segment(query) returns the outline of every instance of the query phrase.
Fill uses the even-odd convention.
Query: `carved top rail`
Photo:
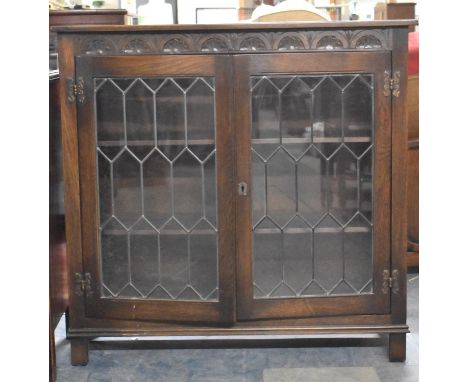
[[[87,27],[79,26],[59,27],[55,29],[60,33],[74,36],[76,43],[75,54],[98,55],[172,54],[208,53],[213,54],[288,51],[352,50],[389,50],[392,46],[392,36],[391,29],[395,27],[406,27],[416,22],[409,20],[393,20],[374,22],[282,23],[215,25],[131,26],[95,26]]]

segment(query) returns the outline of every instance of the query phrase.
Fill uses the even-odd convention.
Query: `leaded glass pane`
[[[371,252],[372,236],[372,227],[362,215],[357,214],[344,230],[344,256],[345,278],[353,288],[360,291],[364,289],[372,278],[372,256]]]
[[[125,150],[113,161],[113,196],[114,216],[122,222],[126,228],[130,228],[139,218],[142,214],[141,186],[140,171],[140,164],[137,158],[129,150]]]
[[[204,215],[206,219],[211,225],[215,227],[217,226],[216,196],[217,195],[216,190],[217,186],[216,181],[216,158],[215,153],[213,150],[212,153],[207,157],[203,163],[202,167],[204,184],[203,183],[204,190],[203,188],[204,201],[203,205],[204,207]]]
[[[188,230],[192,228],[203,216],[203,184],[201,174],[201,165],[195,156],[188,151],[184,151],[173,163],[173,177],[174,217]]]
[[[251,163],[252,171],[252,204],[253,222],[254,226],[265,216],[266,212],[266,202],[267,200],[265,192],[266,191],[265,184],[265,176],[266,166],[264,162],[258,154],[252,152],[252,165]]]
[[[189,236],[190,260],[191,284],[194,290],[201,295],[202,298],[208,298],[211,294],[216,293],[217,282],[216,284],[217,276],[216,257],[216,233],[211,224],[202,220],[194,228]]]
[[[159,77],[155,78],[107,78],[95,80],[98,194],[99,202],[99,226],[100,257],[102,281],[101,296],[107,298],[212,301],[219,300],[218,283],[218,248],[215,125],[215,100],[214,79],[209,77]]]
[[[281,149],[275,153],[267,163],[267,180],[266,184],[267,190],[267,208],[268,214],[278,225],[282,227],[294,216],[296,209],[295,196],[296,192],[295,183],[295,164],[293,159],[289,156],[285,150]]]
[[[318,284],[326,290],[331,292],[338,285],[341,280],[343,265],[343,233],[340,224],[330,216],[326,216],[316,227],[314,231],[314,277]]]
[[[154,146],[155,135],[154,126],[154,112],[153,93],[147,84],[137,78],[126,91],[125,96],[125,111],[127,139],[127,144],[133,154],[142,160],[149,154]]]
[[[252,148],[263,158],[268,158],[280,144],[280,133],[279,116],[280,112],[279,93],[278,88],[270,81],[266,78],[262,78],[251,90],[252,104]],[[262,142],[262,144],[257,144],[257,141]]]
[[[145,217],[153,225],[158,229],[172,217],[172,200],[171,163],[159,150],[154,150],[145,160],[142,164],[143,168],[144,207]]]
[[[213,90],[208,83],[202,80],[196,80],[187,91],[187,119],[193,128],[187,130],[188,142],[188,146],[192,152],[196,154],[199,159],[203,160],[213,151],[214,147],[215,131],[214,127],[215,121],[215,110],[213,109],[214,99],[214,94]]]
[[[105,141],[113,141],[112,143],[120,142],[123,147],[125,139],[124,116],[124,109],[123,92],[114,81],[109,79],[100,83],[96,88],[97,93],[96,102],[96,117],[99,128],[97,131],[98,145],[101,146],[106,146]]]
[[[311,250],[312,252],[312,230],[304,220],[297,216],[287,224],[283,232],[283,244],[284,260],[283,264],[284,270],[284,281],[294,292],[293,296],[303,290],[309,282],[312,271]]]
[[[253,236],[255,261],[254,274],[254,295],[260,297],[270,293],[279,285],[282,278],[282,257],[283,253],[282,248],[282,240],[281,229],[268,219],[265,219],[258,224],[254,230],[254,238]]]
[[[129,264],[127,252],[128,242],[127,230],[115,219],[113,218],[101,227],[100,234],[101,250],[102,278],[103,288],[107,289],[112,295],[118,295],[121,291],[129,282]]]
[[[373,76],[369,74],[332,74],[311,76],[277,75],[251,77],[252,199],[253,259],[253,276],[254,298],[282,298],[373,293],[372,268],[372,192],[373,156]]]
[[[154,288],[154,281],[159,279],[159,266],[160,261],[158,256],[159,238],[157,234],[149,222],[142,218],[129,232],[129,250],[131,254],[130,259],[130,275],[132,283],[139,292],[145,296]]]
[[[172,161],[184,148],[186,141],[185,119],[186,115],[185,110],[185,96],[184,92],[173,79],[167,79],[156,93],[155,97],[156,111],[156,122],[157,140],[158,148]]]
[[[188,284],[189,278],[189,269],[188,236],[185,229],[181,225],[172,219],[160,232],[160,241],[161,283],[172,298],[176,298],[185,288]]]

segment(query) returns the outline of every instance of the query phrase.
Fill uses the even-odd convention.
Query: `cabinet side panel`
[[[396,294],[392,294],[391,306],[393,323],[406,323],[406,264],[405,257],[407,235],[406,194],[407,148],[407,107],[406,102],[407,94],[407,61],[408,39],[408,30],[403,28],[393,29],[392,71],[400,71],[400,95],[392,99],[392,209],[391,258],[392,270],[399,270],[399,292]]]
[[[67,100],[67,78],[75,79],[75,42],[73,37],[63,36],[59,36],[58,52],[59,55],[60,85],[61,122],[62,142],[63,162],[64,196],[67,254],[69,288],[69,323],[71,327],[79,326],[79,317],[83,317],[84,313],[83,299],[75,295],[73,288],[74,273],[82,271],[81,252],[81,221],[78,149],[77,125],[76,112],[76,104]]]

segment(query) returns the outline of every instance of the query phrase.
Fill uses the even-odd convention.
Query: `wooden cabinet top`
[[[174,32],[224,32],[253,31],[257,30],[262,31],[287,30],[308,29],[306,30],[333,29],[373,28],[377,29],[397,27],[406,27],[418,24],[417,20],[380,20],[376,21],[357,21],[315,22],[285,22],[263,23],[246,23],[224,24],[211,24],[207,25],[201,24],[183,24],[161,25],[99,25],[83,26],[79,25],[54,27],[53,30],[60,33],[88,33],[105,32],[128,33]]]
[[[215,25],[143,25],[137,26],[129,25],[117,26],[113,25],[71,26],[61,26],[52,29],[59,32],[59,38],[72,40],[73,44],[67,46],[73,50],[73,54],[100,55],[179,54],[205,54],[248,53],[290,51],[306,51],[393,50],[397,43],[408,40],[405,34],[410,26],[418,24],[416,20],[379,20],[381,21],[319,22],[256,23],[219,24]],[[401,34],[395,33],[401,30]]]
[[[127,9],[84,9],[70,10],[65,9],[63,10],[49,10],[49,16],[57,15],[61,16],[78,15],[127,15]]]

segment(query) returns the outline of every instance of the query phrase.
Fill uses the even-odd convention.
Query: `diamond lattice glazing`
[[[372,293],[372,178],[373,136],[373,76],[366,74],[336,75],[295,76],[291,75],[257,76],[251,77],[252,175],[253,277],[255,298],[275,298]]]
[[[100,225],[99,229],[102,290],[102,297],[175,300],[218,301],[217,216],[214,78],[208,77],[159,77],[123,79],[111,78],[95,79],[95,93],[98,185]]]

